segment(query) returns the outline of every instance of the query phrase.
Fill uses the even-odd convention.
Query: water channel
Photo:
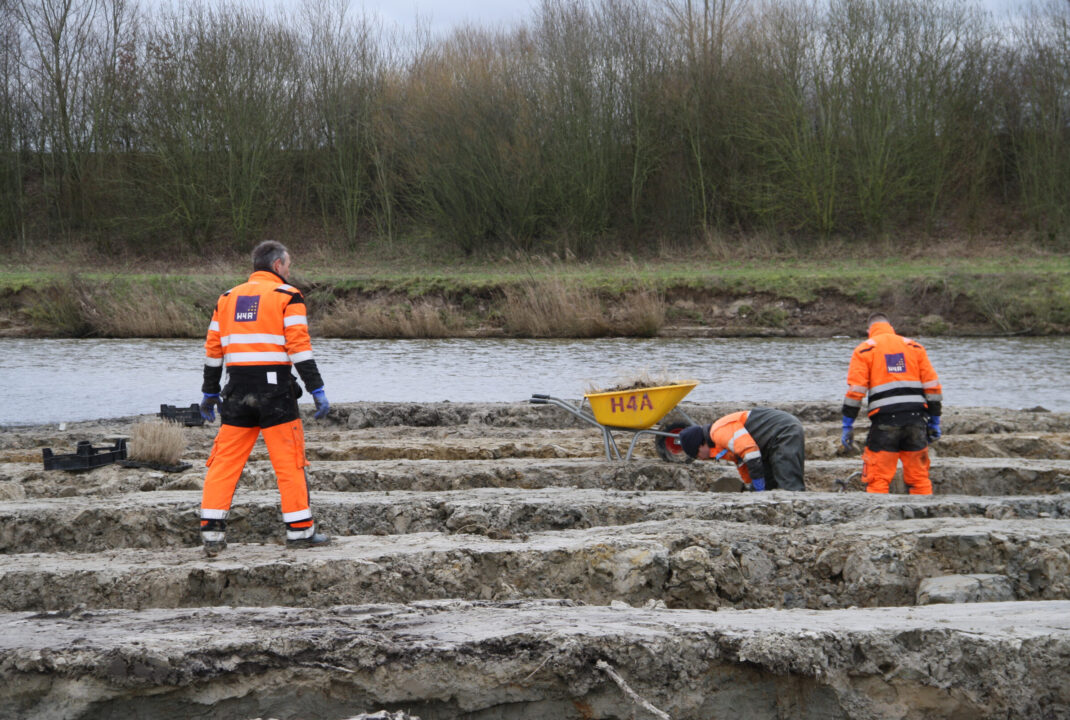
[[[701,402],[728,401],[749,404],[795,401],[822,401],[838,406],[844,392],[847,363],[858,338],[806,339],[612,339],[588,340],[506,340],[498,339],[376,340],[314,339],[314,351],[332,403],[363,401],[428,402],[523,401],[535,392],[579,399],[591,384],[609,386],[618,378],[644,369],[702,382],[686,399]],[[204,347],[200,340],[104,339],[0,339],[0,426],[51,423],[155,413],[163,403],[184,406],[199,400]],[[1070,338],[921,338],[943,383],[947,406],[1043,407],[1055,411],[1070,411]]]

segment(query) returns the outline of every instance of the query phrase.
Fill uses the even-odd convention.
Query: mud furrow
[[[666,490],[736,492],[743,488],[733,468],[717,463],[678,464],[654,461],[612,462],[588,459],[545,460],[504,459],[491,461],[444,461],[430,460],[342,461],[313,463],[307,470],[312,491],[367,492],[392,490],[434,492],[485,487],[529,489],[564,487],[639,491]],[[0,498],[9,500],[84,495],[116,495],[140,491],[200,489],[204,469],[197,466],[179,474],[108,466],[83,473],[45,472],[40,465],[0,464]],[[947,458],[934,460],[930,472],[935,494],[983,496],[1034,495],[1070,492],[1070,460]],[[806,479],[808,489],[815,491],[837,490],[839,482],[862,469],[859,458],[807,462]],[[269,462],[249,462],[239,483],[242,490],[264,490],[275,488],[275,474]]]
[[[1070,518],[1070,495],[991,497],[943,496],[913,497],[867,495],[860,493],[730,493],[618,491],[565,488],[526,490],[502,488],[479,488],[430,494],[410,491],[354,493],[318,492],[314,499],[315,515],[323,530],[336,535],[389,535],[422,532],[480,534],[503,540],[520,534],[674,519],[716,520],[785,527],[948,517],[976,517],[1002,519]],[[104,504],[91,497],[70,497],[0,504],[0,553],[52,552],[59,551],[92,552],[123,548],[195,547],[201,543],[198,531],[199,492],[163,491],[110,497]],[[277,493],[265,491],[242,492],[229,520],[231,540],[248,543],[277,542],[282,532]]]
[[[0,718],[107,717],[117,720],[148,717],[246,718],[267,716],[342,717],[383,707],[404,708],[429,720],[456,717],[634,717],[643,713],[602,668],[609,667],[640,697],[678,720],[773,717],[785,708],[833,720],[856,717],[951,718],[1062,717],[1070,710],[1070,605],[1065,601],[823,611],[775,610],[709,612],[575,606],[543,602],[506,605],[455,602],[310,609],[293,608],[120,611],[0,615]]]
[[[992,520],[940,519],[788,528],[724,522],[687,520],[533,534],[510,540],[495,540],[481,536],[420,533],[387,537],[339,537],[331,546],[302,552],[271,545],[236,544],[214,561],[191,549],[111,551],[93,554],[25,554],[6,556],[0,576],[0,609],[13,610],[70,608],[80,604],[95,608],[197,607],[223,604],[327,606],[337,604],[441,598],[504,600],[551,597],[602,605],[618,600],[633,605],[659,599],[674,607],[834,607],[914,604],[922,579],[948,575],[999,574],[1016,599],[1062,599],[1070,597],[1070,520]]]

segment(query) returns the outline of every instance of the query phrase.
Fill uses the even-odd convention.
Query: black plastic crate
[[[72,454],[54,454],[51,448],[43,448],[44,470],[86,470],[114,463],[127,457],[126,438],[121,438],[116,440],[114,445],[110,447],[93,447],[90,441],[79,441],[76,446],[76,452]]]
[[[171,405],[161,404],[158,416],[163,419],[184,424],[186,426],[202,426],[205,422],[204,418],[201,416],[199,406],[195,403],[191,403],[188,408],[181,408]]]

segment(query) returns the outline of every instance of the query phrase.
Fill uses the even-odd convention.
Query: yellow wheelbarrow
[[[637,440],[643,435],[654,435],[656,451],[662,459],[672,462],[690,462],[675,438],[683,428],[696,423],[681,410],[677,411],[687,423],[667,423],[657,430],[651,428],[673,410],[677,405],[699,382],[688,383],[650,387],[628,390],[584,394],[584,401],[578,405],[544,394],[533,394],[530,399],[531,404],[549,404],[560,408],[602,431],[607,460],[631,460]],[[625,431],[634,433],[626,455],[622,457],[611,431]]]

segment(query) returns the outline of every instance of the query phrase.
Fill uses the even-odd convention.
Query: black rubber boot
[[[286,543],[287,547],[297,549],[318,547],[330,544],[330,537],[323,533],[315,532],[312,536],[295,540],[287,539]]]
[[[216,557],[219,553],[227,547],[226,540],[221,540],[223,541],[205,542],[203,544],[205,555],[210,558]]]

